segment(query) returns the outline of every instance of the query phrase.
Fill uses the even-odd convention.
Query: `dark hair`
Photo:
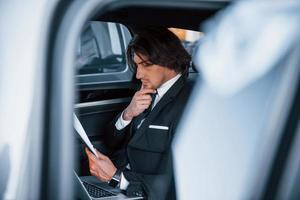
[[[149,62],[153,64],[164,66],[177,72],[185,73],[190,65],[191,57],[187,51],[183,47],[180,40],[176,35],[166,28],[160,27],[148,27],[137,30],[134,36],[130,42],[128,46],[126,54],[128,63],[131,68],[135,71],[136,70],[136,66],[133,60],[134,53],[139,54],[147,57]]]

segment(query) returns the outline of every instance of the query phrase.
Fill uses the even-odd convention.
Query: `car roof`
[[[199,30],[199,25],[204,21],[216,13],[230,4],[230,1],[212,1],[190,0],[146,0],[133,1],[128,0],[122,1],[116,1],[109,4],[108,5],[104,12],[95,16],[92,20],[107,21],[121,23],[129,27],[146,26],[144,25],[171,27],[187,29],[192,30]]]

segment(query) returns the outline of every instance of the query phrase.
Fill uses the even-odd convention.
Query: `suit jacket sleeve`
[[[171,159],[169,159],[168,164],[164,173],[156,174],[144,174],[133,172],[129,170],[126,169],[123,173],[125,177],[129,182],[129,184],[126,191],[126,195],[129,196],[142,196],[147,197],[147,199],[159,200],[172,199],[176,199],[175,196],[174,178],[173,174],[172,163]]]

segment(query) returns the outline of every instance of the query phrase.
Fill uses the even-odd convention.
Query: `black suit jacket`
[[[130,183],[127,189],[127,194],[130,195],[138,196],[142,194],[147,196],[150,199],[176,199],[175,192],[175,186],[173,176],[171,144],[176,129],[192,87],[192,83],[188,82],[186,76],[182,75],[165,94],[155,106],[139,128],[138,130],[133,128],[137,122],[139,116],[133,119],[130,125],[121,130],[117,130],[114,125],[116,121],[111,124],[110,130],[114,130],[114,132],[108,134],[110,135],[109,140],[110,147],[124,154],[119,154],[118,158],[115,162],[118,168],[122,168],[125,177]],[[149,125],[152,125],[168,127],[169,130],[159,129]],[[128,163],[130,164],[130,170],[125,168]]]

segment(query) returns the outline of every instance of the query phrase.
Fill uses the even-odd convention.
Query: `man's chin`
[[[147,89],[155,89],[154,86],[147,84],[143,84],[142,88]]]

